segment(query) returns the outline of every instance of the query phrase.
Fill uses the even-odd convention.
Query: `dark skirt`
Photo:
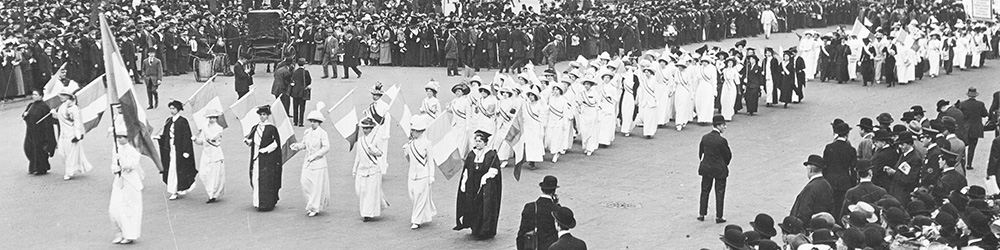
[[[793,90],[795,83],[795,75],[782,75],[781,80],[778,85],[779,92],[780,96],[779,97],[779,101],[784,103],[788,103],[792,102],[792,98]]]

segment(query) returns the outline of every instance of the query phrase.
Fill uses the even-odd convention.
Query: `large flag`
[[[54,109],[62,104],[63,101],[58,97],[59,93],[64,92],[71,92],[75,90],[64,89],[62,82],[60,80],[60,72],[67,67],[67,63],[64,63],[51,77],[49,81],[45,85],[43,88],[43,100],[50,107]]]
[[[397,96],[393,98],[389,105],[389,117],[399,116],[398,124],[408,139],[410,135],[410,124],[412,113],[406,103],[405,99],[402,95],[398,95],[398,89],[395,84],[390,90],[396,89],[396,93],[392,93]]]
[[[94,81],[82,88],[76,93],[77,101],[77,105],[80,110],[85,130],[85,132],[89,132],[98,125],[105,111],[109,105],[107,94],[107,89],[105,86],[104,75],[102,75],[97,77]]]
[[[359,120],[358,113],[355,106],[349,103],[344,102],[350,100],[356,88],[356,87],[352,89],[343,97],[338,101],[328,110],[329,116],[337,119],[334,123],[334,127],[339,134],[349,143],[349,151],[353,150],[353,148],[358,139],[358,126]]]
[[[120,104],[121,117],[117,117],[127,128],[129,142],[138,149],[140,153],[149,157],[161,172],[163,169],[158,150],[151,136],[153,130],[144,111],[140,106],[136,97],[132,81],[122,59],[117,43],[103,14],[99,14],[103,54],[106,73],[105,77],[107,85],[109,103],[116,103]]]
[[[462,169],[463,159],[465,152],[460,152],[459,146],[467,142],[468,138],[464,129],[452,129],[451,122],[452,118],[452,114],[443,114],[430,124],[425,132],[428,139],[432,141],[433,145],[429,153],[428,162],[439,168],[447,179],[450,179]]]
[[[192,118],[199,129],[205,129],[208,125],[208,120],[205,116],[206,112],[210,110],[214,110],[220,112],[224,111],[222,102],[216,89],[216,84],[214,82],[215,76],[213,76],[200,87],[187,101],[188,106],[194,111]],[[225,118],[225,114],[220,114],[217,120],[218,125],[224,128],[229,128]]]
[[[230,106],[229,110],[239,121],[241,125],[242,133],[244,137],[248,136],[253,126],[259,123],[260,119],[256,112],[258,106],[270,103],[263,97],[258,96],[256,89],[256,87],[252,87],[243,97],[239,99]]]
[[[281,142],[282,157],[283,155],[282,163],[286,162],[298,152],[291,149],[291,145],[297,141],[290,118],[282,107],[281,99],[276,99],[270,104],[272,113],[271,117],[271,121],[277,128]]]

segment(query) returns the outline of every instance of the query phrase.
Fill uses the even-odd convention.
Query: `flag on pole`
[[[273,124],[277,129],[280,137],[281,143],[282,157],[283,155],[282,163],[284,163],[297,153],[297,151],[291,149],[291,145],[297,141],[290,118],[282,107],[281,99],[276,99],[270,104],[272,113],[270,117]]]
[[[105,78],[107,84],[108,102],[120,104],[121,116],[116,118],[121,119],[121,123],[125,125],[128,131],[128,138],[130,142],[140,153],[149,157],[161,172],[163,168],[158,149],[152,139],[153,127],[149,124],[146,114],[139,104],[136,98],[132,80],[124,64],[117,44],[108,24],[106,17],[102,13],[98,15],[100,23],[103,55],[106,72]]]
[[[206,112],[210,110],[214,110],[220,112],[224,111],[223,106],[216,89],[216,84],[214,83],[215,75],[207,81],[187,100],[187,105],[194,111],[192,118],[199,129],[205,129],[208,125],[208,120],[205,116]],[[224,113],[220,113],[216,123],[223,128],[229,128]]]
[[[407,138],[409,138],[410,132],[410,126],[411,118],[413,115],[409,108],[406,104],[405,98],[401,95],[397,95],[396,98],[391,101],[389,107],[389,111],[390,117],[394,116],[398,116],[399,118],[398,124],[403,131]],[[390,88],[390,92],[395,86]]]
[[[68,93],[72,93],[77,90],[80,86],[75,86],[71,84],[67,87],[63,85],[60,79],[60,74],[66,67],[68,63],[64,63],[51,77],[49,81],[44,85],[42,93],[43,97],[43,101],[50,107],[54,109],[62,104],[63,101],[58,96],[59,94],[64,92]]]
[[[353,92],[353,88],[347,95],[335,104],[332,108],[328,110],[329,116],[338,119],[334,123],[334,128],[349,144],[348,150],[351,151],[358,140],[359,129],[358,128],[359,119],[357,110],[354,105],[344,102]]]
[[[390,105],[399,95],[400,89],[397,85],[393,85],[387,89],[384,93],[384,96],[389,98],[390,102],[389,101]]]
[[[82,88],[76,93],[77,101],[77,105],[81,113],[82,119],[84,125],[85,133],[90,131],[97,126],[108,106],[107,88],[105,86],[104,75],[102,75],[97,77],[94,81]]]
[[[463,162],[464,152],[460,152],[459,146],[467,142],[467,131],[460,129],[452,129],[451,122],[452,118],[452,114],[442,114],[430,124],[425,132],[429,140],[433,143],[428,156],[428,161],[438,168],[444,175],[446,179],[450,179],[461,170]]]
[[[504,139],[513,149],[518,149],[515,145],[519,145],[523,129],[523,115],[521,115],[522,110],[518,109],[513,116],[513,117],[506,133]],[[521,151],[514,150],[514,154],[515,158],[513,175],[518,182],[520,178],[521,168],[521,164],[525,159],[523,149],[521,146]]]
[[[233,117],[237,117],[241,125],[242,132],[244,137],[248,136],[253,126],[259,123],[260,119],[256,112],[257,107],[269,103],[263,97],[259,97],[256,90],[256,87],[251,87],[249,91],[241,98],[232,104],[229,109]]]

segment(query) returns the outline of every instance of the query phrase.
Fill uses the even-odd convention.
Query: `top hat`
[[[714,115],[712,119],[712,124],[714,125],[718,125],[725,124],[726,122],[725,118],[721,115]]]
[[[731,230],[726,230],[724,234],[720,239],[725,245],[732,249],[746,249],[750,248],[746,244],[745,237],[741,231],[733,229],[729,229]]]
[[[967,96],[970,97],[977,97],[979,94],[976,88],[975,87],[971,87],[968,89]]]
[[[824,159],[821,157],[823,156],[815,155],[816,154],[808,156],[808,157],[807,161],[803,163],[804,166],[808,166],[811,165],[816,166],[822,169],[826,167],[825,164]]]
[[[555,220],[557,224],[567,229],[571,229],[576,226],[576,222],[573,211],[567,207],[559,207],[557,210],[552,212],[552,215]],[[739,235],[742,237],[742,234]]]
[[[861,129],[869,130],[873,128],[874,127],[873,122],[870,118],[865,117],[863,118],[862,118],[857,126],[863,128]]]
[[[543,178],[543,181],[539,183],[539,187],[543,189],[554,189],[559,188],[558,184],[558,180],[555,176],[549,175],[548,175]]]
[[[749,223],[753,229],[763,235],[767,238],[773,237],[777,235],[776,229],[774,227],[774,221],[772,217],[766,214],[761,213],[756,216],[754,220]]]

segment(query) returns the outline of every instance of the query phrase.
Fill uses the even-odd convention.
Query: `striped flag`
[[[82,88],[76,93],[77,101],[77,105],[81,113],[81,118],[83,121],[85,132],[89,132],[98,125],[104,113],[109,105],[104,79],[104,75],[102,75],[97,77],[94,81]]]
[[[425,132],[428,139],[432,141],[433,145],[429,153],[429,161],[441,171],[447,179],[450,179],[462,169],[464,153],[459,151],[459,146],[466,142],[467,138],[464,130],[453,130],[451,126],[452,114],[448,113],[439,116],[435,121],[430,124]]]
[[[61,105],[63,101],[57,96],[63,92],[72,93],[77,90],[78,86],[64,87],[60,79],[60,74],[66,67],[68,63],[64,63],[51,77],[49,81],[44,85],[42,93],[44,102],[49,105],[49,107],[55,108]]]
[[[358,140],[358,126],[359,120],[358,113],[355,106],[347,102],[353,99],[353,94],[357,88],[356,86],[349,91],[329,109],[327,111],[330,117],[333,117],[337,119],[334,123],[334,128],[349,144],[349,151],[353,150],[354,145]]]
[[[504,139],[512,148],[517,149],[519,147],[514,147],[520,143],[523,127],[523,115],[521,115],[522,109],[519,108],[515,113],[507,130]],[[520,178],[521,168],[521,164],[525,159],[523,150],[522,146],[522,151],[517,153],[516,149],[514,153],[515,158],[513,175],[518,182]]]
[[[153,128],[149,123],[145,112],[140,106],[136,97],[132,80],[124,64],[117,44],[104,14],[99,14],[103,54],[106,73],[105,77],[107,85],[108,97],[108,102],[120,104],[121,117],[116,117],[126,126],[130,143],[142,154],[148,156],[159,170],[163,170],[157,146],[152,139]]]
[[[282,163],[286,162],[299,151],[291,150],[291,145],[297,141],[290,118],[282,107],[281,99],[275,99],[270,105],[271,107],[272,115],[270,116],[272,124],[277,127],[281,142],[282,157],[283,155]]]
[[[411,119],[413,115],[408,106],[403,96],[396,93],[398,95],[389,103],[389,111],[390,117],[398,115],[399,119],[398,124],[403,131],[407,138],[409,138],[410,132],[410,125]],[[395,87],[395,85],[389,89],[391,90]]]
[[[205,116],[205,113],[209,110],[214,110],[220,112],[224,111],[223,106],[214,82],[215,76],[204,83],[187,101],[187,105],[191,107],[194,111],[192,118],[199,129],[205,129],[208,125],[208,120]],[[223,128],[229,128],[224,113],[221,113],[217,120],[217,124]]]
[[[873,24],[866,16],[866,10],[860,10],[858,17],[854,21],[851,34],[855,35],[859,38],[868,38],[873,35],[870,28]]]
[[[259,123],[260,119],[256,112],[258,106],[270,103],[264,97],[258,96],[257,87],[252,87],[243,97],[239,99],[230,106],[229,111],[232,113],[233,117],[237,117],[241,125],[242,132],[244,137],[248,136],[253,126]]]

